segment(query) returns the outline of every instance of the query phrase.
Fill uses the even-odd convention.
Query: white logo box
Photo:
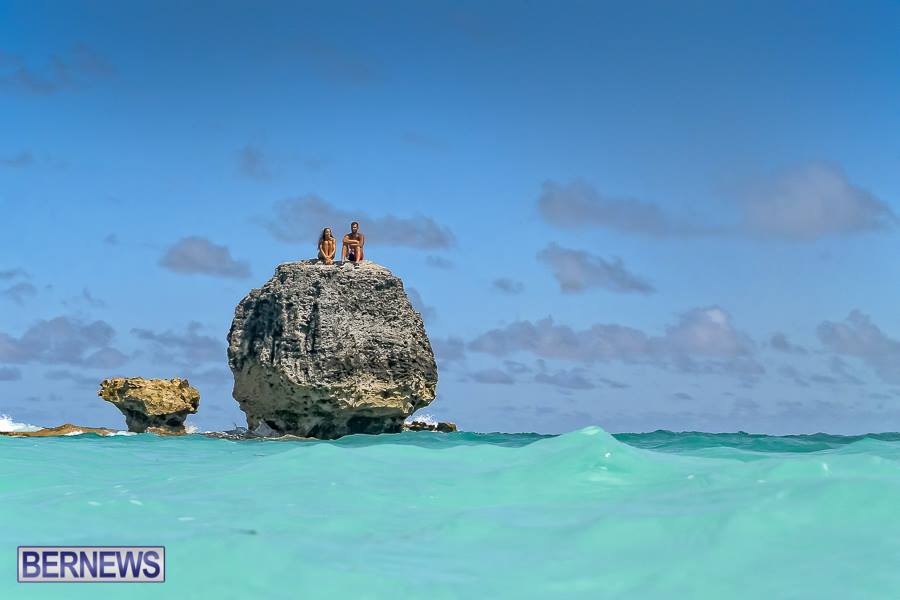
[[[82,582],[165,583],[165,546],[18,546],[17,565],[18,583],[69,583]]]

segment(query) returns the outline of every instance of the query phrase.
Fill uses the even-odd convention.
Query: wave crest
[[[0,414],[0,432],[6,433],[15,432],[24,432],[37,431],[43,429],[42,427],[23,423],[16,422],[9,416],[5,414]]]

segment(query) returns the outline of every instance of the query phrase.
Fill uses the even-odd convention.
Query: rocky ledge
[[[280,264],[272,278],[260,288],[252,290],[237,306],[229,335],[228,360],[235,379],[233,395],[246,415],[249,429],[325,439],[356,433],[400,433],[405,418],[434,400],[438,372],[421,316],[414,310],[400,280],[386,268],[373,263],[326,265],[313,260]]]
[[[114,405],[123,413],[129,432],[148,432],[167,435],[179,435],[185,433],[184,422],[187,415],[196,413],[199,405],[199,392],[184,379],[147,379],[138,378],[118,378],[106,379],[101,382],[98,395]]]
[[[118,432],[112,429],[87,427],[79,426],[67,423],[56,427],[39,429],[35,431],[22,431],[0,432],[0,435],[19,437],[52,437],[77,435],[85,433],[91,433],[104,436],[113,435]]]
[[[403,431],[426,431],[447,433],[459,431],[455,423],[449,422],[421,420],[408,420],[403,425]]]

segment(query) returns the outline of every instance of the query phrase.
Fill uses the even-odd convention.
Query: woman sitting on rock
[[[318,259],[324,261],[325,264],[333,264],[336,251],[336,243],[330,228],[326,227],[321,234],[318,246]]]

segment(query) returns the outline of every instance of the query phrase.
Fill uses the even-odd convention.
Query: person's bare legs
[[[348,260],[352,263],[356,264],[361,260],[360,255],[360,245],[357,243],[344,243],[342,247],[342,263]]]

